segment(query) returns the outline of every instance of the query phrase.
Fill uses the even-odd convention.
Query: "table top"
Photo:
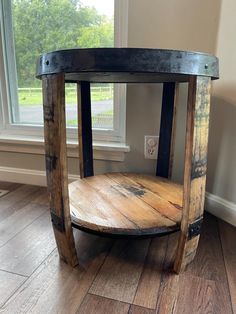
[[[158,83],[174,81],[179,82],[188,82],[190,75],[201,76],[206,76],[215,79],[219,79],[219,71],[218,58],[213,55],[205,53],[175,50],[159,49],[133,48],[87,48],[85,49],[76,49],[60,50],[43,54],[38,60],[37,64],[36,77],[40,79],[44,75],[64,73],[66,82],[87,81],[95,83],[101,82],[104,83]]]

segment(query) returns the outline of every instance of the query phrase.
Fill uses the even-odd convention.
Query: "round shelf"
[[[100,233],[112,236],[149,236],[160,235],[180,230],[180,223],[182,215],[182,201],[183,191],[182,186],[165,179],[154,176],[131,173],[108,173],[106,174],[89,177],[77,180],[69,185],[70,206],[72,222],[73,226],[86,231],[94,233]]]

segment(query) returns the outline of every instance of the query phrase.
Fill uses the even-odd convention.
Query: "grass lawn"
[[[107,110],[102,113],[92,117],[92,124],[94,128],[109,128],[109,129],[113,127],[113,110]],[[72,119],[74,120],[67,120],[67,125],[72,126],[77,126],[77,119]]]
[[[32,89],[34,88],[26,90],[27,89],[20,89],[18,92],[19,102],[20,106],[27,106],[42,105],[42,90],[40,89]],[[109,87],[104,87],[100,88],[100,87],[91,88],[91,100],[94,101],[111,100],[113,97],[113,88],[108,86]],[[76,99],[76,88],[72,89],[70,88],[71,89],[66,89],[66,103],[69,104],[76,104],[77,100]]]

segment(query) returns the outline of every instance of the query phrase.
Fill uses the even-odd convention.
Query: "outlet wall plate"
[[[159,136],[147,135],[145,135],[144,140],[144,153],[145,159],[157,159],[158,148],[159,142]]]

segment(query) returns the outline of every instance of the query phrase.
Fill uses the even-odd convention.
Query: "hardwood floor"
[[[90,235],[74,229],[79,261],[79,266],[73,269],[59,260],[52,229],[49,214],[46,190],[38,187],[0,182],[0,189],[9,189],[9,193],[0,198],[0,313],[53,313],[70,314],[74,313],[97,314],[152,314],[156,313],[165,314],[173,313],[178,314],[199,314],[203,313],[224,314],[236,313],[236,228],[208,214],[206,215],[196,258],[183,274],[178,276],[170,272],[176,246],[177,234],[159,238],[137,240],[116,240]]]

